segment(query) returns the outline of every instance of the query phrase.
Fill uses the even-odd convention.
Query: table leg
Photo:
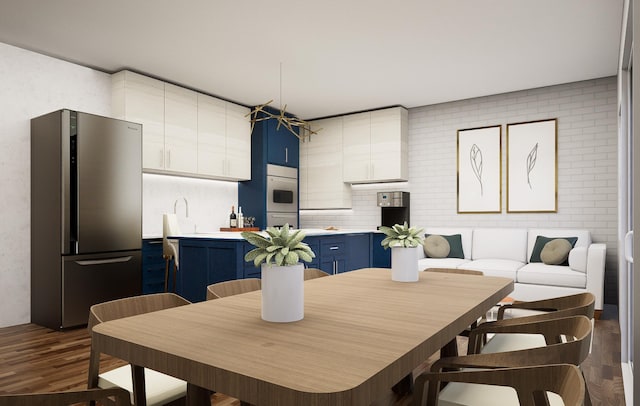
[[[187,382],[187,387],[186,406],[201,406],[205,405],[210,406],[211,404],[211,396],[212,392],[210,390],[188,383]]]
[[[410,373],[392,387],[393,392],[398,395],[404,395],[412,393],[413,389],[413,375],[414,374]]]
[[[132,377],[134,396],[134,404],[137,406],[146,406],[146,392],[145,383],[144,368],[140,366],[131,365],[132,369]]]

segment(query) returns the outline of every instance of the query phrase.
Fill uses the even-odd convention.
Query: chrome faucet
[[[175,200],[174,205],[174,214],[176,214],[177,207],[177,203],[178,203],[180,199],[184,200],[185,204],[185,210],[187,219],[189,216],[189,207],[187,199],[184,197],[183,197]]]

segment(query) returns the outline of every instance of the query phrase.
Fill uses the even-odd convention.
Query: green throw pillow
[[[530,259],[529,263],[539,262],[543,262],[541,258],[540,259],[540,254],[547,243],[555,239],[561,238],[567,240],[571,244],[571,248],[573,248],[577,241],[578,237],[553,237],[537,236],[536,241],[534,245]],[[568,261],[564,261],[561,265],[568,265]]]
[[[457,258],[464,259],[464,255],[461,238],[461,234],[456,234],[452,235],[440,235],[446,239],[449,244],[450,249],[447,258]],[[425,234],[425,237],[429,237],[431,234]]]

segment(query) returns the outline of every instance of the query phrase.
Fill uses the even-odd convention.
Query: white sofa
[[[499,276],[512,278],[515,283],[514,291],[510,296],[517,300],[537,300],[589,291],[596,296],[595,310],[603,310],[603,299],[606,244],[592,243],[589,231],[580,229],[536,229],[514,228],[425,228],[425,234],[450,235],[460,234],[464,258],[427,258],[423,250],[419,250],[418,258],[419,270],[431,268],[462,268],[482,271],[486,276]],[[577,241],[569,254],[568,261],[569,265],[547,265],[541,262],[530,263],[530,260],[537,236],[556,238],[567,237],[577,237]]]

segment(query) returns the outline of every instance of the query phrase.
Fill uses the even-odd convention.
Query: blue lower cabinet
[[[180,265],[178,276],[177,293],[192,302],[202,301],[206,299],[206,287],[211,284],[224,281],[243,278],[243,251],[242,242],[223,240],[193,239],[180,239]]]
[[[229,280],[247,278],[261,278],[261,268],[254,266],[253,262],[244,262],[244,256],[255,247],[244,240],[197,238],[182,238],[179,243],[180,267],[178,271],[178,277],[176,293],[193,302],[206,300],[206,287],[211,284]],[[312,262],[304,264],[308,267],[319,268],[330,274],[335,274],[362,268],[370,267],[372,263],[371,243],[372,233],[354,233],[325,236],[311,236],[304,239],[316,255]],[[164,259],[161,263],[162,284],[160,292],[164,287]],[[162,246],[160,242],[158,255],[162,258],[161,254]]]
[[[308,264],[308,267],[316,267],[330,274],[336,274],[362,268],[366,268],[371,266],[371,233],[358,233],[356,234],[340,234],[332,236],[315,236],[309,237],[304,240],[312,249],[316,254],[313,264]]]
[[[347,257],[346,244],[346,239],[344,235],[336,235],[338,236],[326,237],[320,237],[320,269],[330,274],[338,274],[347,271],[346,262]]]
[[[163,247],[161,238],[156,238],[152,239],[147,239],[143,240],[142,249],[142,294],[148,294],[164,292],[165,265],[165,261],[163,257]],[[170,264],[172,270],[173,265],[172,261]]]
[[[371,253],[372,241],[372,233],[359,233],[357,234],[350,234],[346,235],[346,242],[347,260],[346,267],[348,271],[371,267],[372,259]]]
[[[372,260],[372,267],[383,268],[391,268],[391,249],[384,249],[381,245],[382,240],[387,236],[381,233],[372,233],[372,242],[371,246]]]
[[[244,255],[256,247],[247,242],[243,242],[243,268],[244,278],[261,278],[261,266],[256,267],[253,262],[254,261],[248,262],[244,261]]]

